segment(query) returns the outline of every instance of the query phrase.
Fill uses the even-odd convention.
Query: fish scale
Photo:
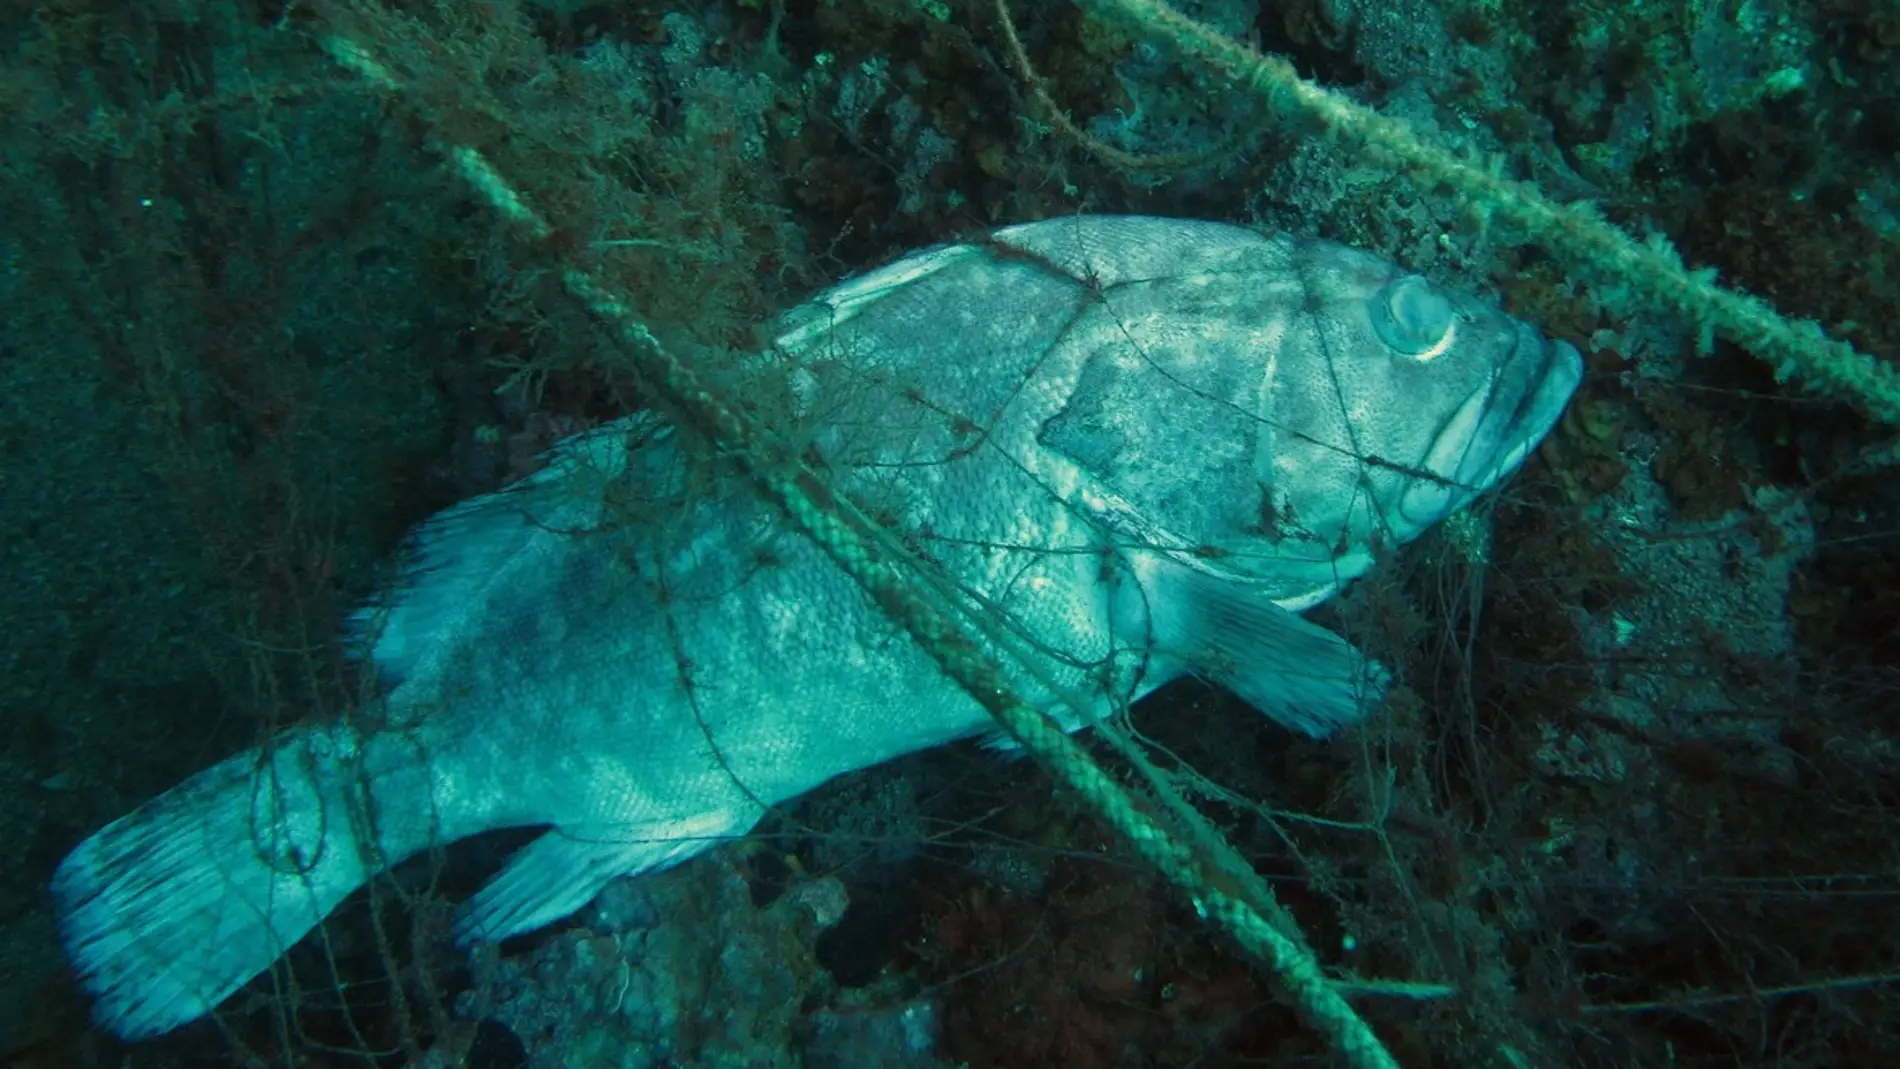
[[[808,435],[812,462],[947,576],[952,591],[1039,658],[1045,689],[1024,691],[1074,731],[1188,672],[1227,687],[1288,728],[1321,737],[1363,719],[1378,703],[1384,671],[1344,640],[1296,615],[1509,473],[1554,423],[1582,374],[1576,351],[1493,307],[1341,245],[1208,222],[1087,216],[1008,227],[972,241],[925,250],[836,287],[786,315],[774,347],[747,370],[784,386],[784,422]],[[385,693],[345,722],[300,727],[212,767],[87,838],[62,863],[53,881],[65,949],[102,1025],[130,1039],[160,1034],[204,1014],[271,963],[367,879],[408,855],[500,827],[548,826],[457,914],[458,941],[496,940],[545,926],[583,906],[612,878],[665,868],[750,830],[767,811],[832,778],[915,750],[992,731],[990,718],[814,544],[799,536],[737,475],[693,459],[657,417],[641,413],[565,441],[529,480],[451,508],[417,528],[400,580],[355,618],[352,639],[374,666]],[[1060,707],[1057,690],[1084,696],[1086,709]]]

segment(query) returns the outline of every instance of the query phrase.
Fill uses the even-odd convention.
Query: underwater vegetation
[[[0,802],[15,860],[0,883],[0,1048],[11,1065],[394,1064],[1226,1065],[1324,1062],[1329,1045],[1247,957],[1042,766],[963,743],[853,775],[772,812],[748,840],[661,875],[615,884],[570,924],[465,955],[451,948],[451,917],[520,840],[421,855],[357,897],[207,1023],[131,1048],[92,1028],[56,941],[46,881],[76,842],[191,773],[290,726],[353,717],[374,683],[335,641],[343,616],[379,585],[407,527],[444,506],[530,477],[554,440],[666,402],[666,386],[573,286],[579,270],[724,397],[764,398],[746,362],[775,316],[848,274],[993,227],[1087,212],[1224,219],[1343,242],[1485,297],[1583,351],[1585,378],[1563,422],[1505,488],[1380,565],[1315,619],[1377,657],[1393,675],[1386,707],[1351,732],[1312,741],[1265,721],[1218,687],[1182,680],[1138,704],[1129,723],[1146,762],[1266,883],[1331,985],[1399,1065],[1880,1065],[1896,1061],[1896,537],[1893,380],[1900,20],[1867,0],[1538,5],[1485,0],[1180,4],[1182,15],[1271,59],[1263,68],[1145,5],[825,0],[709,4],[59,0],[2,13],[0,510],[7,668]],[[759,401],[744,412],[802,442],[821,428]],[[474,158],[543,225],[505,219]],[[1119,781],[1142,778],[1114,746],[1077,736]],[[389,82],[337,60],[348,40]],[[1398,129],[1435,155],[1399,152]]]

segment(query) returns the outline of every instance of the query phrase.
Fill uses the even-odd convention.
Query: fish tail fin
[[[271,964],[383,865],[366,863],[354,829],[361,826],[348,805],[353,779],[345,751],[354,751],[354,736],[339,729],[288,732],[266,750],[253,750],[213,766],[90,836],[59,865],[52,882],[62,942],[81,986],[96,998],[94,1016],[100,1025],[129,1040],[162,1034],[201,1016]]]

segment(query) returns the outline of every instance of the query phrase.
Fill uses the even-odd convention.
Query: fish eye
[[[1374,300],[1371,310],[1372,324],[1381,341],[1400,353],[1422,363],[1432,360],[1449,350],[1454,334],[1455,311],[1450,301],[1421,276],[1409,275],[1390,282]]]

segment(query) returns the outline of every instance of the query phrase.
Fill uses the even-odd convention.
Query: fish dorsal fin
[[[350,616],[345,623],[346,645],[377,665],[384,684],[393,686],[414,674],[472,612],[480,612],[487,592],[508,570],[539,550],[602,521],[604,484],[625,472],[631,450],[671,435],[657,417],[644,412],[562,440],[548,454],[546,467],[510,487],[468,500],[441,512],[416,528],[406,541],[400,572],[386,590]]]

